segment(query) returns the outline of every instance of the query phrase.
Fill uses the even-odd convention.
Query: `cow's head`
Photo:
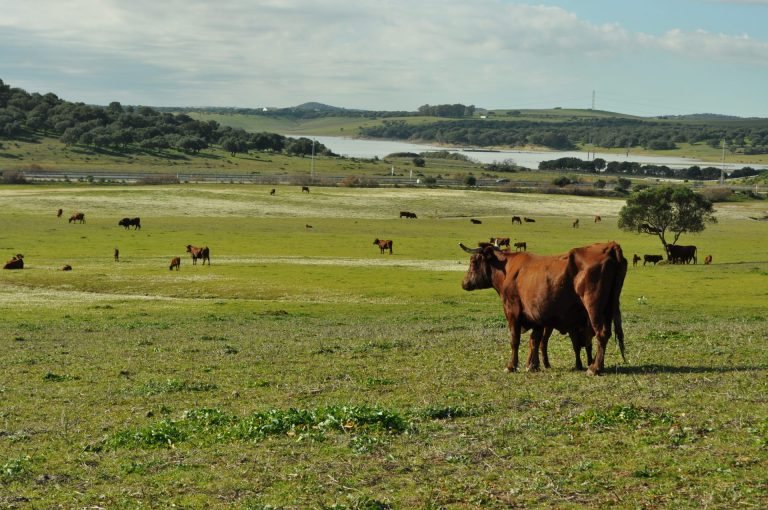
[[[462,282],[462,288],[467,291],[491,288],[493,285],[493,268],[503,269],[505,253],[492,245],[471,249],[460,243],[460,247],[466,252],[471,254],[470,263],[469,268]]]

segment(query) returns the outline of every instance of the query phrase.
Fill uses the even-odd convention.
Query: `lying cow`
[[[11,260],[6,263],[3,267],[3,269],[13,270],[18,269],[23,269],[24,265],[23,256],[22,254],[18,254],[13,256]]]
[[[597,335],[598,347],[597,354],[590,364],[587,374],[598,375],[604,368],[605,348],[614,326],[621,354],[624,359],[624,339],[619,300],[627,269],[627,262],[619,245],[613,241],[575,248],[564,254],[552,256],[538,256],[528,253],[506,253],[492,247],[470,249],[460,243],[463,250],[472,254],[469,269],[462,283],[462,288],[467,291],[494,288],[501,297],[510,332],[511,358],[507,365],[507,371],[516,371],[518,367],[518,351],[522,329],[532,329],[529,353],[526,368],[530,370],[539,370],[539,349],[546,329],[551,328],[577,337],[579,345],[586,345],[585,337],[592,334]]]
[[[381,240],[377,238],[376,238],[373,243],[374,245],[378,245],[382,254],[388,249],[390,254],[394,253],[393,252],[393,241],[391,240]]]
[[[177,271],[181,269],[180,268],[181,261],[180,257],[173,257],[171,260],[170,264],[169,269],[170,270],[176,269]]]
[[[482,224],[482,221],[478,219],[472,218],[470,220],[472,224]]]
[[[85,223],[85,217],[84,213],[80,212],[76,212],[71,215],[68,221],[70,223],[77,222],[81,223]]]
[[[653,263],[653,265],[655,265],[659,262],[663,260],[663,256],[661,255],[651,255],[645,254],[643,257],[643,263],[644,267],[648,262]]]
[[[126,217],[121,219],[118,223],[119,226],[123,226],[126,230],[133,226],[135,230],[137,229],[141,229],[141,223],[139,217],[131,218]]]
[[[523,218],[524,222],[532,223],[535,222],[535,219],[526,217]]]
[[[209,249],[207,246],[203,247],[197,247],[190,245],[186,245],[186,252],[191,254],[193,265],[196,265],[198,259],[202,259],[202,263],[204,266],[207,259],[209,267],[210,265]]]

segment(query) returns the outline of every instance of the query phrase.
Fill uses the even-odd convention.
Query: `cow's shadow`
[[[692,374],[715,373],[750,372],[755,372],[768,371],[768,365],[743,365],[721,366],[681,366],[657,364],[644,364],[640,365],[619,365],[611,367],[606,367],[604,373],[609,374],[613,373],[619,375],[643,375],[666,374]]]

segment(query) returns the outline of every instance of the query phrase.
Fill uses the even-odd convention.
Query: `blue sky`
[[[462,103],[488,108],[591,107],[593,90],[596,108],[640,115],[711,113],[768,117],[768,0],[558,0],[531,2],[504,0],[299,0],[0,0],[0,80],[31,92],[52,92],[67,100],[103,105],[115,100],[127,105],[184,106],[286,107],[312,100],[353,109],[414,110],[423,104]]]

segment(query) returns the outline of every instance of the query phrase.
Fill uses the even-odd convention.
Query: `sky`
[[[287,107],[313,101],[346,108],[412,111],[425,104],[461,103],[487,109],[562,108],[592,108],[617,112],[645,116],[708,113],[768,118],[768,0],[547,0],[527,2],[499,0],[0,0],[0,78],[8,85],[43,94],[51,92],[65,100],[103,106],[115,100],[125,105],[166,106]]]

